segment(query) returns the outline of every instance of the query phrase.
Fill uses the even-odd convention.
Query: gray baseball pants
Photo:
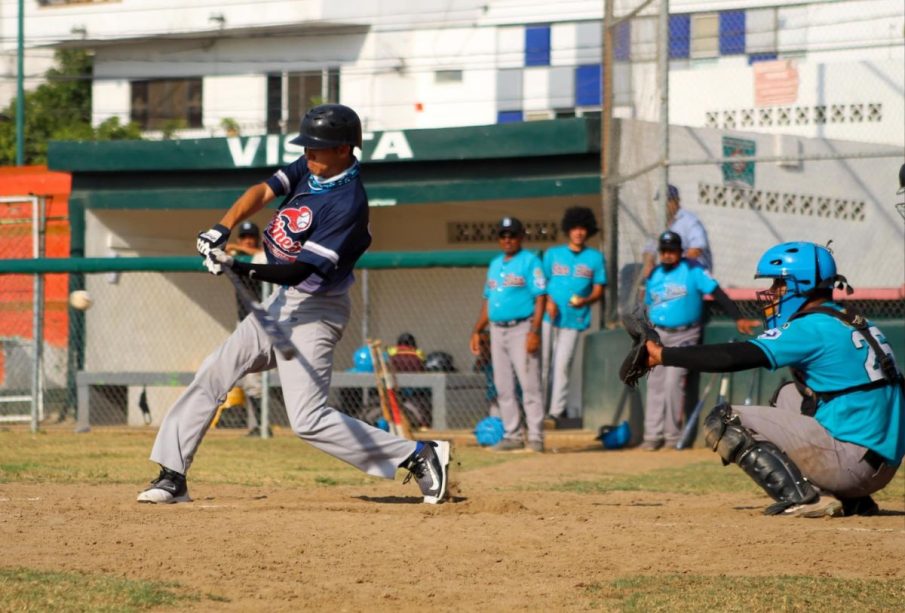
[[[522,424],[518,401],[515,390],[515,376],[521,388],[528,441],[543,441],[543,428],[544,410],[540,382],[540,353],[529,354],[526,349],[527,335],[531,328],[531,320],[525,320],[511,327],[503,327],[491,324],[490,328],[491,340],[491,354],[495,384],[500,413],[503,422],[505,439],[522,440],[524,431]]]
[[[392,479],[398,467],[414,452],[417,443],[390,434],[331,408],[326,405],[332,372],[334,347],[341,337],[350,315],[350,301],[347,295],[329,296],[304,293],[292,288],[280,287],[266,300],[265,309],[287,329],[291,329],[291,338],[302,357],[288,360],[274,352],[270,339],[253,316],[248,316],[222,345],[205,359],[192,381],[167,414],[161,425],[150,456],[151,460],[169,469],[185,474],[191,466],[195,454],[219,406],[232,386],[246,373],[266,371],[274,366],[278,369],[290,425],[297,436],[315,447],[372,475]]]
[[[895,475],[898,466],[883,465],[877,470],[864,460],[868,448],[835,439],[812,417],[801,414],[802,396],[793,385],[785,385],[776,400],[776,407],[750,406],[732,406],[732,410],[739,418],[743,426],[754,432],[754,439],[770,441],[786,453],[810,482],[820,489],[840,497],[850,498],[868,495],[885,487]]]
[[[687,369],[678,367],[656,366],[649,373],[647,379],[647,393],[644,423],[644,442],[665,442],[667,446],[675,446],[681,436]],[[697,325],[685,330],[670,333],[662,328],[657,328],[662,344],[667,347],[696,345],[700,339],[701,327]]]
[[[569,392],[569,377],[576,349],[581,332],[576,329],[556,327],[544,320],[543,325],[542,349],[543,355],[542,361],[543,387],[549,397],[549,415],[556,417],[565,417]]]

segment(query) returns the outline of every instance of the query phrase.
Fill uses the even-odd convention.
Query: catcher
[[[735,462],[776,502],[765,509],[765,514],[809,517],[875,515],[880,510],[870,495],[888,485],[905,456],[905,383],[884,334],[856,311],[832,300],[833,287],[852,291],[845,278],[837,274],[836,263],[830,250],[807,241],[778,244],[765,252],[757,266],[755,278],[772,279],[771,288],[757,292],[766,332],[748,342],[682,347],[663,347],[641,322],[634,322],[637,342],[620,372],[624,382],[633,386],[653,365],[671,365],[711,372],[731,372],[760,367],[775,369],[790,365],[795,380],[778,388],[769,407],[720,404],[704,420],[705,439],[726,465]]]

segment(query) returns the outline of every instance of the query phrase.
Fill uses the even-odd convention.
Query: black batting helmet
[[[435,351],[428,354],[425,361],[425,370],[432,372],[456,372],[452,355],[443,351]]]
[[[666,231],[660,235],[658,242],[658,247],[659,251],[682,251],[682,240],[680,235],[671,231]]]
[[[590,208],[577,206],[567,209],[563,217],[561,225],[563,231],[567,233],[572,229],[576,227],[584,228],[587,232],[587,236],[591,237],[599,232],[595,216]]]
[[[311,108],[301,120],[299,136],[293,139],[290,143],[312,148],[329,148],[347,144],[360,148],[362,144],[362,130],[360,118],[354,110],[346,106],[338,104],[324,104]]]

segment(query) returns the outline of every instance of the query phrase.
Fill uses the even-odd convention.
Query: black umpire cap
[[[521,236],[524,232],[524,227],[522,223],[519,219],[512,217],[503,217],[497,225],[497,236],[501,236],[505,233],[509,233],[515,236]]]
[[[260,231],[258,226],[254,223],[250,221],[245,221],[240,224],[238,231],[238,237],[250,236],[254,236],[256,238],[260,238]]]

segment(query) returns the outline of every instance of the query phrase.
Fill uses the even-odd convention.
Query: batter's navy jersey
[[[717,290],[718,283],[702,265],[682,258],[675,267],[669,270],[659,264],[651,273],[646,284],[645,302],[649,307],[649,317],[652,323],[658,326],[674,328],[696,324],[701,320],[703,312],[703,296]]]
[[[303,156],[291,164],[279,170],[265,182],[277,196],[286,196],[264,233],[263,243],[269,263],[278,264],[298,261],[313,265],[318,270],[299,285],[298,289],[311,293],[339,293],[346,290],[354,281],[353,269],[356,262],[370,245],[368,198],[360,180],[358,162],[338,176],[323,180],[311,174],[307,167],[307,159]]]
[[[499,322],[525,319],[533,316],[536,297],[546,293],[546,283],[540,259],[532,252],[521,250],[507,261],[504,255],[497,256],[490,264],[485,285],[484,296],[488,302],[488,317],[491,322]]]
[[[825,314],[815,313],[792,320],[780,327],[768,330],[750,342],[762,349],[767,356],[773,370],[785,366],[791,366],[803,372],[806,385],[816,392],[832,392],[868,383],[884,378],[875,353],[858,331],[836,318]],[[875,389],[846,393],[819,404],[815,418],[834,438],[869,448],[894,465],[898,464],[905,455],[905,421],[902,414],[903,395],[899,385],[888,385]],[[892,355],[892,349],[879,329],[871,325],[870,329],[883,351]],[[826,303],[833,308],[839,308],[833,303]]]
[[[606,285],[605,262],[602,254],[595,249],[585,248],[578,252],[573,251],[567,244],[549,248],[544,254],[543,264],[548,283],[547,288],[549,299],[554,301],[558,308],[557,320],[552,322],[556,327],[584,330],[590,326],[590,306],[574,307],[568,304],[572,296],[577,295],[584,298],[590,295],[594,285]],[[544,319],[550,321],[549,317],[545,312]]]

